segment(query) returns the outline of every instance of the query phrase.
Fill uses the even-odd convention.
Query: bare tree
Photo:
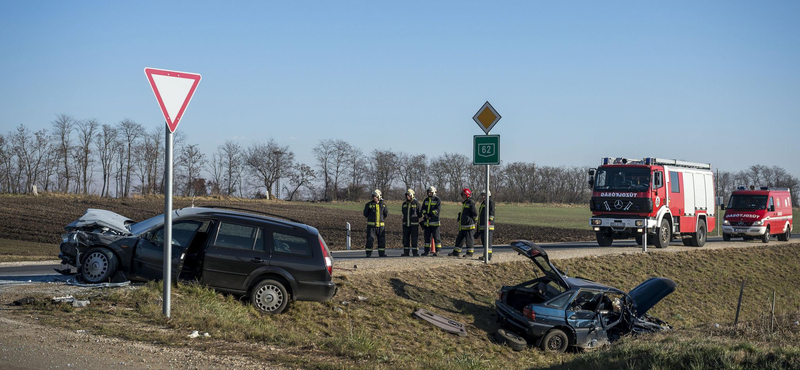
[[[213,178],[208,186],[211,188],[209,192],[213,195],[221,195],[223,187],[222,184],[224,176],[225,171],[225,167],[223,157],[220,153],[215,153],[212,155],[212,159],[209,164],[208,170]]]
[[[17,163],[18,171],[14,181],[22,192],[29,192],[31,188],[31,181],[33,177],[32,171],[33,141],[30,132],[24,125],[20,124],[14,133],[10,135],[12,149],[17,159]]]
[[[398,177],[403,183],[405,189],[420,189],[424,188],[423,180],[425,177],[427,170],[427,158],[425,154],[411,155],[404,153],[400,153],[397,158],[399,170]]]
[[[468,166],[472,166],[471,162],[468,157],[462,154],[450,153],[445,153],[443,157],[443,161],[439,164],[443,167],[439,169],[444,172],[449,186],[446,195],[446,199],[453,201],[459,201],[461,189],[463,189],[466,181],[466,176],[468,172]]]
[[[116,153],[113,146],[117,139],[117,132],[113,126],[107,124],[103,124],[100,131],[97,135],[95,142],[96,149],[100,160],[102,172],[102,186],[100,194],[101,197],[109,196],[110,188],[110,179],[114,160]]]
[[[302,163],[297,163],[292,168],[288,175],[289,184],[286,188],[289,195],[288,201],[293,201],[299,190],[304,187],[309,188],[309,191],[312,183],[315,178],[315,171],[309,166]]]
[[[69,164],[71,145],[72,147],[71,136],[76,121],[71,117],[65,114],[56,115],[56,120],[52,122],[54,129],[54,134],[58,142],[58,150],[59,158],[63,166],[63,172],[59,174],[62,180],[58,182],[60,186],[63,180],[63,186],[61,189],[65,192],[69,192],[69,184],[71,175],[70,170],[70,162]]]
[[[316,159],[319,170],[318,175],[322,177],[324,185],[324,191],[322,199],[325,200],[330,200],[334,198],[330,195],[331,185],[331,172],[333,164],[333,159],[335,155],[335,148],[333,140],[327,139],[329,140],[321,140],[319,144],[313,148],[313,152]]]
[[[10,193],[11,191],[11,169],[13,166],[12,161],[13,153],[4,135],[0,134],[0,191]]]
[[[199,195],[195,192],[199,186],[196,182],[199,176],[201,170],[208,162],[204,154],[200,152],[197,144],[184,146],[180,153],[178,164],[185,169],[186,176],[185,187],[183,194],[186,196],[192,196]],[[204,189],[205,184],[201,185]]]
[[[282,173],[289,172],[294,161],[294,154],[289,148],[289,146],[281,146],[271,138],[266,144],[260,143],[253,144],[247,151],[246,156],[246,163],[252,172],[259,180],[262,186],[269,192]],[[274,195],[277,199],[279,189],[276,186]]]
[[[397,161],[398,159],[397,154],[389,150],[379,150],[375,149],[372,153],[369,164],[370,181],[373,188],[377,189],[381,189],[384,194],[388,194],[392,186],[397,174],[397,170],[398,166]]]
[[[339,139],[332,142],[333,150],[333,154],[331,166],[331,175],[333,179],[333,188],[332,190],[333,200],[336,200],[338,196],[339,182],[341,177],[343,177],[348,162],[348,158],[353,149],[349,143],[343,140]]]
[[[507,194],[503,194],[504,198],[513,202],[532,202],[534,199],[534,191],[536,183],[535,169],[536,165],[534,163],[514,162],[505,166],[504,173],[508,180],[508,190]]]
[[[349,178],[349,182],[346,193],[346,198],[351,201],[361,199],[364,191],[363,183],[368,171],[367,162],[361,149],[353,147],[347,158],[347,168],[346,170]]]
[[[132,150],[134,147],[138,139],[142,137],[145,133],[143,126],[129,119],[125,119],[118,124],[118,132],[125,148],[124,157],[124,178],[121,178],[123,185],[121,190],[123,197],[127,197],[130,195],[131,183],[131,176],[133,169],[134,154]]]
[[[95,137],[96,132],[100,126],[96,119],[90,119],[81,121],[77,122],[78,132],[78,140],[79,160],[83,185],[82,190],[83,194],[88,194],[89,180],[88,171],[90,164],[93,160],[92,155],[91,144]]]
[[[218,148],[218,154],[222,160],[224,175],[224,194],[229,196],[233,195],[238,190],[241,195],[242,165],[242,158],[244,154],[240,145],[231,141],[226,141],[223,145]]]

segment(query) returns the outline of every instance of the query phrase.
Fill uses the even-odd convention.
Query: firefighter
[[[491,191],[488,191],[489,201],[488,209],[489,215],[489,242],[488,247],[485,238],[486,197],[487,193],[485,190],[481,192],[482,202],[479,207],[478,230],[473,237],[476,239],[480,238],[484,248],[488,248],[488,258],[491,262],[492,256],[491,242],[495,226],[494,220],[495,214],[495,205],[494,201],[491,197]]]
[[[472,257],[474,252],[474,244],[473,233],[476,228],[476,223],[475,219],[478,215],[475,203],[472,199],[470,189],[466,188],[462,190],[461,195],[464,200],[462,203],[462,210],[458,214],[459,232],[457,236],[453,252],[448,255],[453,256],[459,256],[461,249],[461,245],[466,241],[467,250],[463,257]]]
[[[401,256],[405,257],[410,256],[410,252],[413,252],[413,256],[419,256],[418,247],[419,219],[421,215],[421,206],[415,197],[415,193],[413,189],[408,189],[405,194],[406,201],[402,205],[402,214],[403,234],[402,239],[404,250]]]
[[[364,215],[367,219],[366,256],[371,257],[373,249],[373,242],[377,238],[379,257],[386,257],[385,248],[385,220],[388,215],[388,209],[382,198],[381,190],[376,189],[372,194],[372,201],[365,204]]]
[[[427,198],[422,202],[421,212],[422,220],[421,224],[424,230],[424,243],[425,243],[423,256],[437,256],[437,253],[430,250],[431,239],[433,236],[437,250],[441,248],[440,221],[441,201],[436,195],[436,188],[430,185],[427,189]]]

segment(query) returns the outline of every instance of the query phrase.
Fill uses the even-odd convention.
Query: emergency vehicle
[[[589,170],[589,185],[593,190],[590,206],[592,213],[590,224],[600,246],[611,246],[614,239],[628,239],[633,237],[641,246],[644,233],[647,232],[647,242],[659,248],[666,248],[673,239],[681,239],[684,245],[701,247],[705,244],[708,233],[715,229],[715,201],[713,173],[710,164],[689,162],[671,159],[647,158],[641,160],[605,157],[597,169]]]
[[[724,241],[728,241],[733,237],[741,237],[745,240],[759,239],[764,243],[768,243],[772,235],[777,235],[779,241],[787,241],[791,238],[792,224],[792,207],[790,189],[786,188],[776,188],[762,187],[757,190],[747,190],[743,187],[740,187],[732,193],[729,201],[722,225]]]

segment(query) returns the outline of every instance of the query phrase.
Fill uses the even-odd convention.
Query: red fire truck
[[[722,227],[724,240],[728,241],[733,237],[741,237],[745,240],[759,239],[764,243],[768,243],[772,235],[777,235],[779,241],[787,241],[791,238],[792,224],[793,226],[791,195],[789,188],[776,188],[762,187],[758,189],[747,190],[743,187],[739,187],[731,195],[724,218]]]
[[[673,159],[647,158],[636,160],[625,158],[603,158],[600,167],[589,171],[589,185],[593,190],[590,206],[592,213],[590,225],[595,233],[599,246],[611,246],[614,239],[628,239],[633,237],[641,246],[644,233],[647,232],[647,242],[659,248],[666,248],[673,239],[681,239],[684,245],[702,247],[705,243],[708,232],[714,231],[716,214],[713,173],[710,164],[687,162]]]

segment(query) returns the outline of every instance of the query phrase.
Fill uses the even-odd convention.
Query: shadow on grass
[[[396,278],[391,278],[390,283],[396,295],[403,298],[423,304],[432,306],[443,311],[464,315],[472,315],[474,319],[471,325],[479,329],[484,331],[489,335],[493,334],[497,327],[495,320],[495,312],[493,307],[490,303],[486,306],[473,303],[463,300],[449,297],[439,292],[413,285]],[[471,297],[478,301],[487,301],[486,297],[470,293]]]

